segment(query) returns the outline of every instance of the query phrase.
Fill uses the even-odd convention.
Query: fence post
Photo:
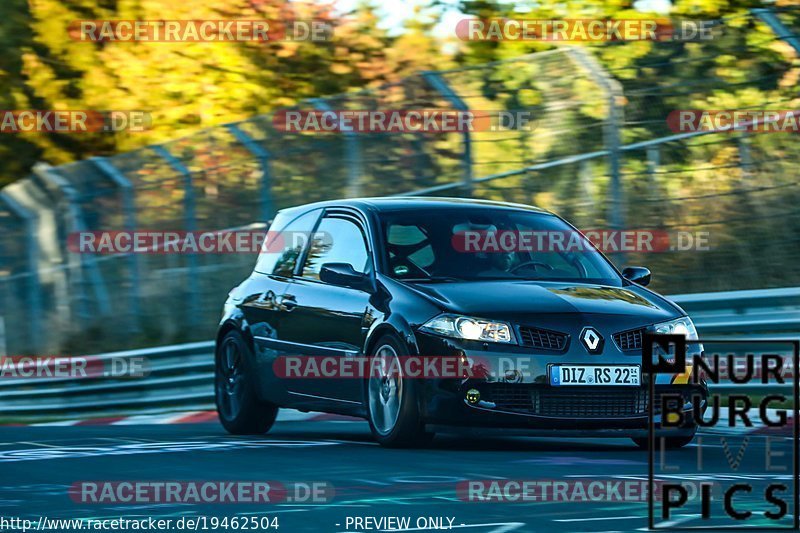
[[[750,147],[750,140],[746,133],[743,133],[738,139],[738,147],[740,158],[740,164],[742,168],[742,175],[746,178],[750,178],[753,164]]]
[[[654,186],[656,184],[657,180],[658,169],[660,165],[660,148],[657,146],[651,146],[646,149],[647,163],[647,174],[650,186]]]
[[[624,192],[621,181],[620,168],[620,148],[621,144],[619,128],[622,123],[622,113],[618,104],[623,95],[621,84],[608,73],[600,64],[593,55],[584,48],[574,47],[568,49],[568,56],[572,58],[575,63],[589,72],[604,91],[608,106],[608,119],[604,125],[604,145],[608,152],[610,185],[609,190],[609,202],[610,206],[609,221],[612,229],[623,230],[625,226],[625,215]],[[624,261],[624,253],[615,254],[621,262]]]
[[[351,198],[361,196],[363,171],[361,150],[358,135],[351,129],[340,125],[340,130],[345,137],[346,147],[346,158],[348,162],[348,180],[346,196]],[[315,98],[309,100],[316,108],[325,112],[332,111],[329,105],[323,99]]]
[[[271,153],[257,142],[245,132],[236,124],[229,124],[225,126],[235,138],[249,151],[258,159],[262,171],[261,190],[261,218],[264,223],[268,223],[273,215],[273,206],[271,190]]]
[[[6,333],[4,317],[0,315],[0,358],[6,357],[8,353],[7,350]]]
[[[93,157],[88,160],[104,175],[119,187],[122,196],[124,225],[127,231],[133,233],[137,229],[134,196],[134,189],[132,184],[106,157]],[[131,330],[136,332],[140,331],[139,325],[140,311],[140,262],[137,253],[129,253],[130,280],[131,286],[129,290],[129,309]]]
[[[578,182],[579,186],[581,207],[586,209],[579,209],[580,215],[580,222],[583,224],[590,224],[594,223],[594,203],[592,197],[592,193],[593,175],[591,166],[589,160],[584,160],[579,163],[579,167]],[[591,216],[585,216],[586,213]]]
[[[427,71],[422,73],[423,78],[457,110],[463,112],[469,112],[467,104],[455,93],[447,82],[435,71]],[[472,145],[471,133],[468,129],[462,133],[463,139],[463,152],[462,156],[463,178],[463,188],[467,197],[471,197],[474,191],[473,170]]]
[[[620,140],[619,127],[622,121],[621,111],[617,103],[622,98],[622,88],[620,83],[609,74],[605,70],[591,53],[583,48],[568,48],[568,53],[576,63],[585,69],[590,73],[605,92],[609,109],[608,117],[604,129],[604,144],[609,153],[610,198],[611,210],[609,218],[613,229],[623,229],[625,223],[624,198],[620,175]]]
[[[43,345],[42,340],[45,338],[41,327],[42,321],[42,294],[39,273],[39,265],[38,242],[36,236],[36,220],[34,215],[15,200],[5,191],[0,191],[0,199],[15,216],[24,222],[25,227],[28,270],[27,281],[27,296],[26,300],[28,307],[26,321],[28,328],[28,343],[35,354],[39,353]]]
[[[800,39],[797,34],[789,29],[777,16],[775,12],[772,8],[755,8],[750,10],[751,13],[765,22],[776,35],[780,39],[786,41],[800,56]]]
[[[87,231],[84,221],[83,214],[79,204],[78,193],[66,179],[57,173],[55,168],[45,163],[37,163],[32,167],[33,172],[42,180],[58,189],[62,195],[68,216],[68,223],[69,231],[77,233]],[[89,256],[84,260],[82,253],[70,254],[78,259],[74,263],[80,274],[79,283],[83,283],[83,267],[86,267],[101,316],[110,314],[110,303],[108,294],[100,271],[93,256]],[[84,318],[90,318],[89,313],[84,312]],[[86,302],[82,302],[82,307]]]
[[[162,146],[158,145],[150,147],[156,154],[167,162],[169,166],[184,176],[184,206],[185,228],[188,233],[196,231],[195,199],[192,173],[185,165]],[[197,288],[193,285],[198,277],[198,261],[195,253],[189,253],[187,259],[189,274],[185,289],[187,296],[189,308],[187,315],[187,325],[191,330],[196,326],[199,309],[199,302]]]

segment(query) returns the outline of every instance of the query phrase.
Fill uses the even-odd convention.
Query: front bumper
[[[578,351],[557,354],[533,353],[528,348],[509,345],[500,347],[480,342],[455,340],[422,333],[417,336],[420,353],[464,357],[483,366],[482,375],[458,379],[427,379],[419,383],[420,411],[426,424],[437,432],[447,428],[484,428],[515,430],[511,433],[568,436],[611,436],[640,437],[648,435],[649,395],[648,376],[642,376],[642,385],[634,387],[599,386],[561,387],[550,386],[547,371],[547,364],[570,363],[603,364],[641,364],[641,354],[605,353],[599,356],[585,354]],[[706,407],[707,391],[705,384],[674,380],[672,376],[658,376],[655,387],[654,420],[658,435],[669,436],[687,435],[694,432],[693,413],[698,406],[701,416]],[[681,395],[684,423],[679,427],[661,428],[661,395]],[[511,364],[524,366],[523,371],[510,371]],[[475,401],[476,390],[481,398]],[[469,390],[472,402],[467,399]]]

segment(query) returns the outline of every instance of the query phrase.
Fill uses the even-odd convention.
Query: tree
[[[4,137],[0,149],[4,164],[0,171],[0,185],[24,176],[35,160],[43,159],[54,165],[94,155],[107,155],[180,137],[213,125],[239,120],[308,98],[382,85],[419,67],[428,68],[436,62],[429,56],[437,52],[430,44],[425,53],[409,54],[402,58],[391,49],[396,40],[406,47],[406,37],[393,38],[379,28],[374,6],[363,2],[344,17],[327,4],[294,4],[270,0],[202,0],[190,2],[124,0],[69,2],[58,0],[8,0],[0,3],[0,103],[3,109],[67,109],[146,111],[151,115],[151,126],[147,131],[85,134],[30,134]],[[334,29],[329,42],[82,42],[69,37],[70,24],[78,20],[155,20],[252,19],[283,20],[289,17],[302,20],[319,19],[329,22]],[[414,38],[423,38],[419,31]]]

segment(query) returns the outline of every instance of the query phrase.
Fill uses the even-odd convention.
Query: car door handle
[[[285,296],[280,299],[280,304],[281,308],[285,311],[290,312],[296,308],[298,304],[294,297],[290,296]]]

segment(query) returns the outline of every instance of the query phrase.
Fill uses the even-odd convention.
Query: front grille
[[[625,351],[640,350],[642,347],[642,341],[644,330],[642,327],[641,329],[631,330],[617,333],[613,335],[614,340],[620,350]]]
[[[561,351],[566,347],[567,335],[562,333],[537,328],[522,326],[519,327],[520,339],[523,346],[527,346],[539,349]]]
[[[593,388],[586,390],[568,390],[561,388],[507,384],[493,384],[488,391],[488,400],[495,404],[497,409],[543,416],[567,418],[609,418],[647,415],[648,405],[648,390],[641,388],[635,388],[611,390],[600,390]],[[655,411],[659,411],[657,403]]]
[[[532,412],[533,403],[532,398],[532,388],[522,385],[498,385],[491,388],[490,399],[497,407],[505,410],[520,411],[529,413]]]
[[[611,391],[560,391],[540,390],[533,393],[534,414],[545,416],[573,418],[601,418],[633,416],[647,414],[647,391],[639,388],[629,390]]]

